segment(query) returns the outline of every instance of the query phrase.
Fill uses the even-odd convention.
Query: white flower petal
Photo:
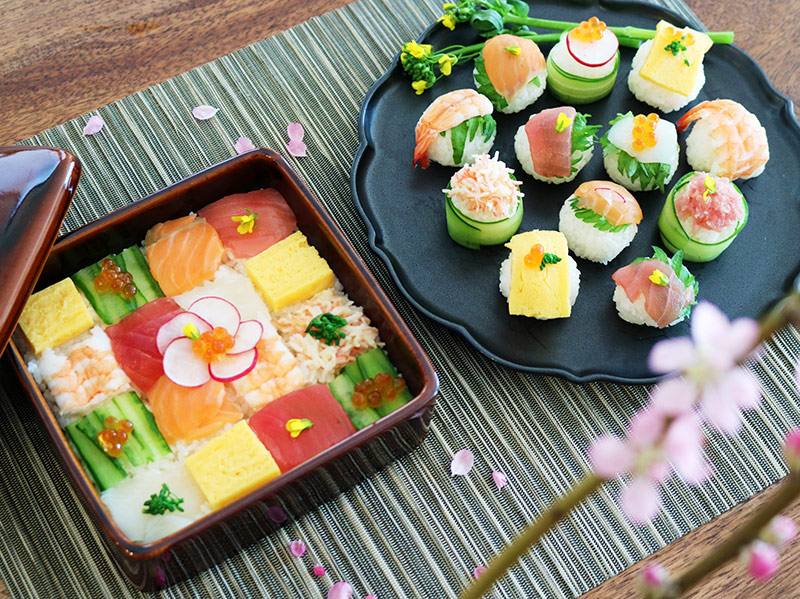
[[[474,465],[474,453],[467,449],[462,449],[455,454],[451,462],[451,476],[464,476],[469,473]]]
[[[211,118],[215,116],[219,109],[208,105],[201,105],[192,109],[192,115],[198,120],[206,120]]]

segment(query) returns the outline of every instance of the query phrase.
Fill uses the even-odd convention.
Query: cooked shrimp
[[[708,172],[714,175],[730,179],[755,177],[762,173],[769,158],[769,150],[766,132],[755,115],[746,110],[741,104],[730,100],[720,99],[702,102],[690,110],[677,121],[677,130],[684,130],[694,121],[699,120],[687,140],[687,159],[694,170]]]
[[[604,217],[611,225],[616,226],[627,224],[638,224],[642,219],[642,213],[639,204],[627,189],[615,183],[607,181],[588,181],[581,184],[573,194],[578,197],[578,208],[587,208]]]
[[[423,169],[429,166],[428,150],[439,133],[453,128],[465,121],[476,116],[484,116],[492,113],[493,107],[490,100],[473,89],[462,89],[450,92],[441,96],[434,100],[421,116],[415,128],[416,140],[413,164],[419,162]]]

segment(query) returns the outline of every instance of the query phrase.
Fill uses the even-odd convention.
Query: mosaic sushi
[[[298,228],[294,213],[278,191],[266,189],[224,197],[195,213],[154,225],[140,243],[110,255],[30,297],[20,320],[21,339],[30,370],[51,406],[74,451],[121,531],[133,542],[151,543],[250,493],[406,404],[412,397],[403,379],[384,353],[380,337],[361,308],[352,302],[328,265]]]
[[[424,169],[428,167],[431,160],[445,166],[462,166],[472,161],[477,155],[488,153],[492,148],[496,134],[496,124],[492,116],[493,108],[492,102],[485,96],[471,89],[461,89],[447,93],[435,99],[422,114],[415,128],[415,142],[413,165],[419,164]]]
[[[475,58],[474,81],[478,92],[489,98],[496,109],[503,113],[516,113],[534,103],[544,92],[547,81],[547,72],[545,58],[536,44],[532,40],[508,34],[500,34],[486,41],[480,55]]]
[[[639,48],[634,56],[628,78],[628,85],[631,92],[637,99],[664,112],[670,112],[685,106],[697,97],[705,82],[703,58],[714,43],[708,35],[689,28],[678,28],[662,20],[658,24],[655,38],[644,42]]]
[[[730,245],[746,224],[748,217],[748,208],[744,196],[737,186],[727,179],[702,172],[690,172],[683,176],[669,193],[659,217],[658,226],[662,241],[671,253],[682,249],[684,259],[693,262],[707,262],[715,259]]]
[[[662,329],[680,322],[690,314],[692,306],[695,304],[699,286],[695,278],[683,264],[683,256],[681,251],[676,252],[671,259],[661,248],[653,246],[654,254],[651,258],[638,258],[628,265],[613,273],[612,278],[616,284],[613,296],[619,315],[622,319],[633,324],[644,325]]]
[[[579,113],[571,106],[549,108],[531,116],[525,125],[519,127],[515,136],[515,150],[517,158],[525,171],[536,179],[545,182],[557,184],[572,181],[590,160],[593,154],[594,136],[599,126],[590,126],[587,122],[589,115]]]
[[[562,34],[559,41],[550,52],[546,61],[548,87],[553,95],[561,101],[571,104],[583,104],[596,101],[608,95],[614,86],[619,67],[619,42],[616,36],[605,24],[596,17],[592,17],[574,28]]]
[[[669,182],[677,169],[679,160],[679,150],[676,126],[654,113],[634,115],[630,112],[623,114],[619,114],[609,123],[610,128],[601,139],[603,150],[605,168],[611,179],[632,191],[664,190],[664,186]]]

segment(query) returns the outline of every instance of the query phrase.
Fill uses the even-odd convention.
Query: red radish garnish
[[[186,337],[181,337],[172,341],[165,350],[163,359],[164,373],[172,382],[185,387],[199,387],[210,380],[208,364],[197,357],[192,348],[194,341]]]
[[[614,33],[607,29],[599,40],[588,42],[573,39],[569,32],[566,36],[566,47],[570,55],[580,64],[590,68],[603,66],[616,57],[616,55],[619,45],[618,39]]]
[[[262,338],[264,330],[264,326],[257,320],[248,320],[240,323],[239,329],[235,337],[234,346],[226,353],[230,354],[237,354],[248,351],[254,348]]]
[[[609,188],[595,188],[595,191],[598,195],[609,203],[609,205],[613,205],[617,198],[621,199],[623,203],[628,202],[626,198],[616,190]]]
[[[212,330],[213,327],[207,322],[194,313],[188,312],[184,312],[177,315],[162,325],[157,332],[156,341],[158,350],[163,356],[170,343],[174,340],[183,337],[187,337],[184,328],[190,324],[196,328],[199,334]]]
[[[255,366],[257,362],[258,353],[255,348],[245,352],[236,354],[229,354],[213,362],[208,365],[208,372],[214,380],[225,383],[230,382],[248,374]]]
[[[237,308],[230,302],[220,297],[213,296],[209,296],[198,299],[190,305],[187,311],[195,314],[204,320],[214,328],[220,327],[225,328],[230,335],[236,336],[241,321],[241,317]]]

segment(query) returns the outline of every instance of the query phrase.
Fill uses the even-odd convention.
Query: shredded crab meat
[[[513,171],[498,159],[498,152],[492,157],[486,154],[480,155],[472,165],[467,165],[454,174],[450,181],[450,188],[443,191],[460,211],[469,217],[482,222],[491,222],[510,217],[515,213],[524,194],[519,189],[521,182],[512,178]]]

